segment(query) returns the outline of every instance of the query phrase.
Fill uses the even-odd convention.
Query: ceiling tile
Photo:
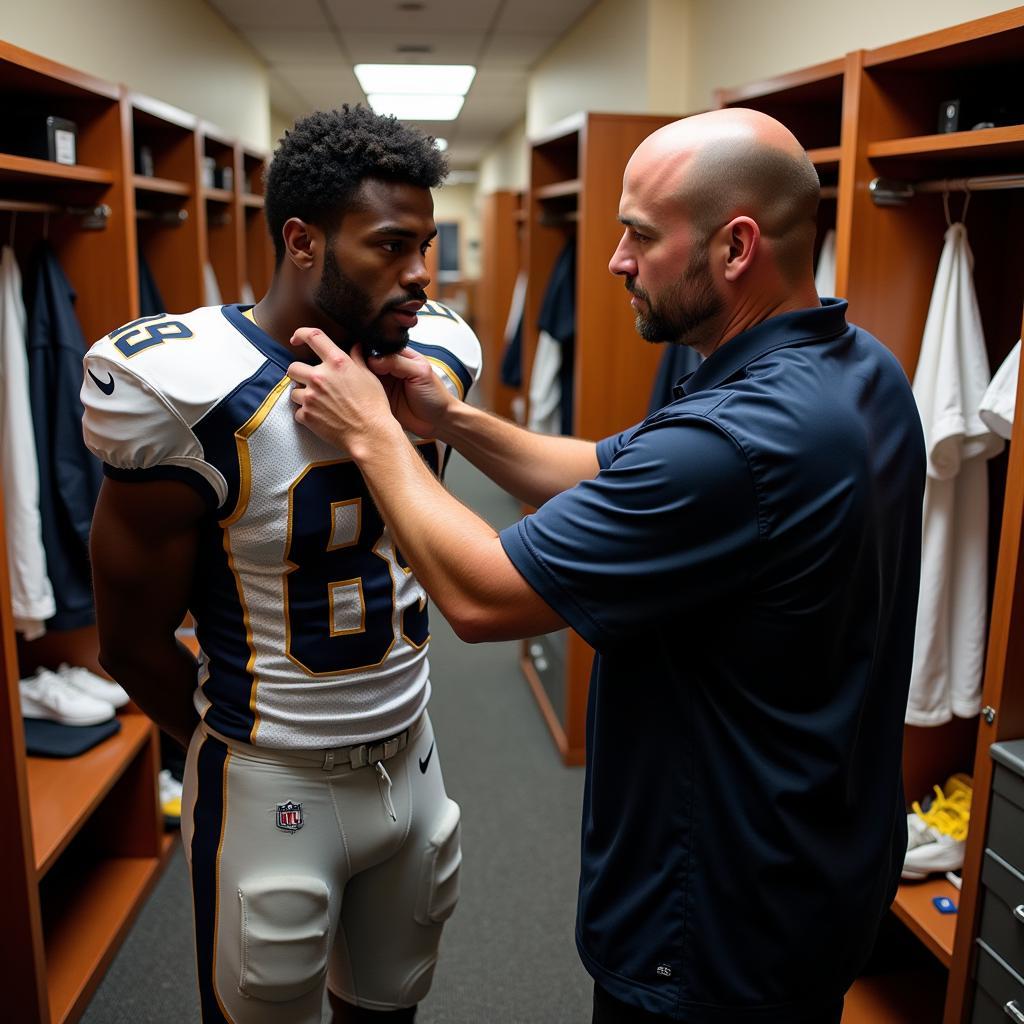
[[[399,63],[476,64],[479,56],[484,37],[483,32],[445,33],[437,32],[415,33],[347,31],[341,34],[346,49],[353,63]],[[430,53],[400,53],[397,49],[399,44],[431,47]]]
[[[325,62],[330,61],[347,62],[347,57],[333,33],[322,31],[282,29],[247,29],[242,33],[253,47],[271,64],[293,63],[298,64],[308,61]]]
[[[589,8],[595,5],[596,0],[514,0],[503,6],[496,28],[498,33],[508,32],[521,33],[553,33],[556,37],[561,35],[581,18]]]
[[[495,32],[490,38],[480,61],[480,67],[529,67],[536,63],[558,38],[555,34],[519,34],[508,32]]]
[[[327,30],[328,24],[317,0],[288,0],[286,6],[278,0],[207,0],[228,22],[238,28],[303,29]]]
[[[409,32],[437,33],[450,30],[459,31],[485,30],[491,26],[502,0],[426,0],[424,11],[407,12],[399,9],[399,0],[378,0],[374,3],[366,0],[325,0],[325,5],[337,28],[343,32],[359,31],[394,32],[405,34]]]

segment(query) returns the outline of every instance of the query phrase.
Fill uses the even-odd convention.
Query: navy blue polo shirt
[[[869,334],[845,322],[846,303],[830,299],[822,307],[780,314],[729,340],[676,388],[677,398],[634,428],[598,443],[599,475],[559,495],[500,535],[506,552],[530,585],[597,650],[589,697],[577,945],[588,972],[620,1001],[694,1024],[799,1024],[837,1002],[861,968],[896,889],[906,841],[901,772],[901,747],[918,593],[925,458],[921,424],[906,376],[892,354]]]

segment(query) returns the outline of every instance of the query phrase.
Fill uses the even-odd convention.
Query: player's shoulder
[[[409,341],[411,347],[430,358],[440,359],[452,369],[463,367],[474,380],[478,377],[482,361],[481,345],[472,327],[454,310],[432,299],[418,311],[416,326],[410,330]]]
[[[140,317],[116,328],[95,342],[88,351],[87,356],[110,358],[126,361],[136,360],[141,355],[173,341],[190,341],[189,350],[216,343],[232,328],[221,312],[221,307],[201,307],[186,313],[165,313]],[[137,364],[141,366],[153,362],[153,356]],[[191,355],[182,350],[176,354],[186,359]]]
[[[234,388],[258,369],[265,359],[262,353],[248,342],[219,306],[199,308],[185,314],[166,314],[143,317],[117,328],[97,341],[85,355],[87,377],[105,384],[108,377],[124,388],[142,388],[159,394],[173,406],[180,400],[190,404],[210,405]]]

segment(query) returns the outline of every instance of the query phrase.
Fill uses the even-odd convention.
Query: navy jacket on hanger
[[[72,629],[91,624],[95,619],[88,554],[89,529],[102,477],[101,463],[85,448],[82,433],[83,408],[79,396],[82,383],[82,359],[87,346],[75,313],[75,293],[49,245],[44,243],[30,278],[27,300],[28,324],[27,337],[30,395],[39,469],[42,530],[48,570],[54,591],[57,609],[47,628]]]

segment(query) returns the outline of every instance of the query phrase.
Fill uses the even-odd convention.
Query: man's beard
[[[636,331],[647,341],[692,344],[690,337],[697,329],[722,312],[723,302],[716,292],[710,270],[707,248],[702,248],[695,251],[682,275],[656,305],[646,292],[635,284],[635,278],[626,277],[626,289],[646,303],[646,312],[637,311],[635,319]]]
[[[426,296],[422,289],[390,301],[374,316],[370,298],[355,282],[342,271],[331,248],[326,248],[322,275],[314,296],[316,306],[345,332],[345,340],[338,345],[347,352],[355,343],[361,343],[364,354],[388,355],[402,350],[408,343],[408,331],[404,330],[390,337],[384,333],[383,317],[391,310],[414,300],[426,301]]]

